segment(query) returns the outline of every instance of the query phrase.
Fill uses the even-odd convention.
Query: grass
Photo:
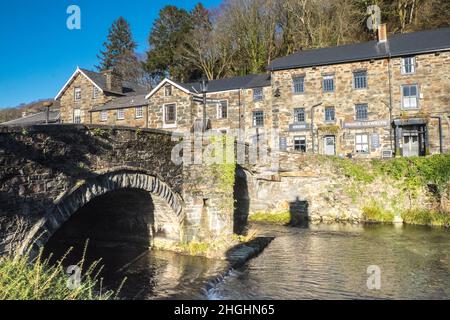
[[[386,210],[383,208],[375,204],[372,204],[367,206],[363,207],[363,218],[365,221],[372,222],[376,222],[391,223],[394,221],[395,215],[393,212]]]
[[[56,264],[52,265],[49,262],[49,258],[43,260],[42,249],[37,257],[30,262],[30,258],[29,254],[15,257],[6,257],[0,259],[0,300],[105,300],[117,298],[124,281],[116,292],[109,290],[105,290],[102,286],[102,279],[97,278],[103,267],[99,267],[100,260],[95,262],[85,270],[83,269],[84,263],[84,254],[82,259],[77,265],[81,271],[80,285],[72,287],[67,284],[73,283],[70,276],[64,271],[63,262],[72,249],[70,249]]]
[[[402,213],[402,218],[405,224],[425,225],[440,226],[446,227],[450,227],[450,214],[448,213],[434,211],[424,210],[420,210],[408,210]]]
[[[282,211],[278,212],[258,212],[253,214],[249,216],[249,221],[258,222],[266,222],[278,224],[289,224],[291,221],[291,215],[289,211]]]

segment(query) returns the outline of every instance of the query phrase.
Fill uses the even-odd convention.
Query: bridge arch
[[[139,169],[127,167],[120,167],[97,173],[91,178],[84,180],[62,194],[57,199],[40,220],[36,224],[30,232],[19,251],[22,253],[29,249],[34,253],[38,251],[38,248],[43,247],[52,236],[76,213],[84,207],[97,199],[114,192],[126,190],[134,190],[147,193],[151,197],[153,209],[154,223],[150,231],[152,238],[160,231],[170,235],[171,240],[177,241],[181,240],[182,226],[184,220],[183,201],[181,197],[176,193],[165,183],[156,176],[143,169]],[[161,230],[168,226],[171,230]]]

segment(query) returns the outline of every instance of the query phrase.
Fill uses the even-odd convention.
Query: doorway
[[[324,154],[327,155],[335,155],[336,151],[336,140],[335,136],[325,136],[324,139]]]
[[[404,157],[423,156],[425,155],[425,126],[404,126],[402,134],[402,142],[403,146],[402,150],[402,154]]]

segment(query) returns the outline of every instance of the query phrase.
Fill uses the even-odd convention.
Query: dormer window
[[[165,85],[165,96],[167,97],[172,96],[172,87],[171,85],[167,85],[166,87]]]
[[[81,88],[78,87],[74,89],[74,101],[80,101],[82,96],[81,95]]]

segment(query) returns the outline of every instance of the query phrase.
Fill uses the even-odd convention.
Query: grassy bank
[[[0,259],[0,300],[106,300],[116,298],[120,290],[116,292],[102,288],[102,279],[98,279],[98,275],[102,269],[99,266],[99,261],[95,263],[83,270],[83,260],[79,263],[81,278],[78,286],[74,278],[67,274],[62,265],[63,259],[52,266],[47,259],[42,259],[42,251],[38,257],[31,262],[28,255]]]
[[[291,221],[291,216],[289,211],[282,211],[278,212],[258,212],[253,214],[249,216],[248,220],[254,222],[263,222],[279,224],[289,224]]]

